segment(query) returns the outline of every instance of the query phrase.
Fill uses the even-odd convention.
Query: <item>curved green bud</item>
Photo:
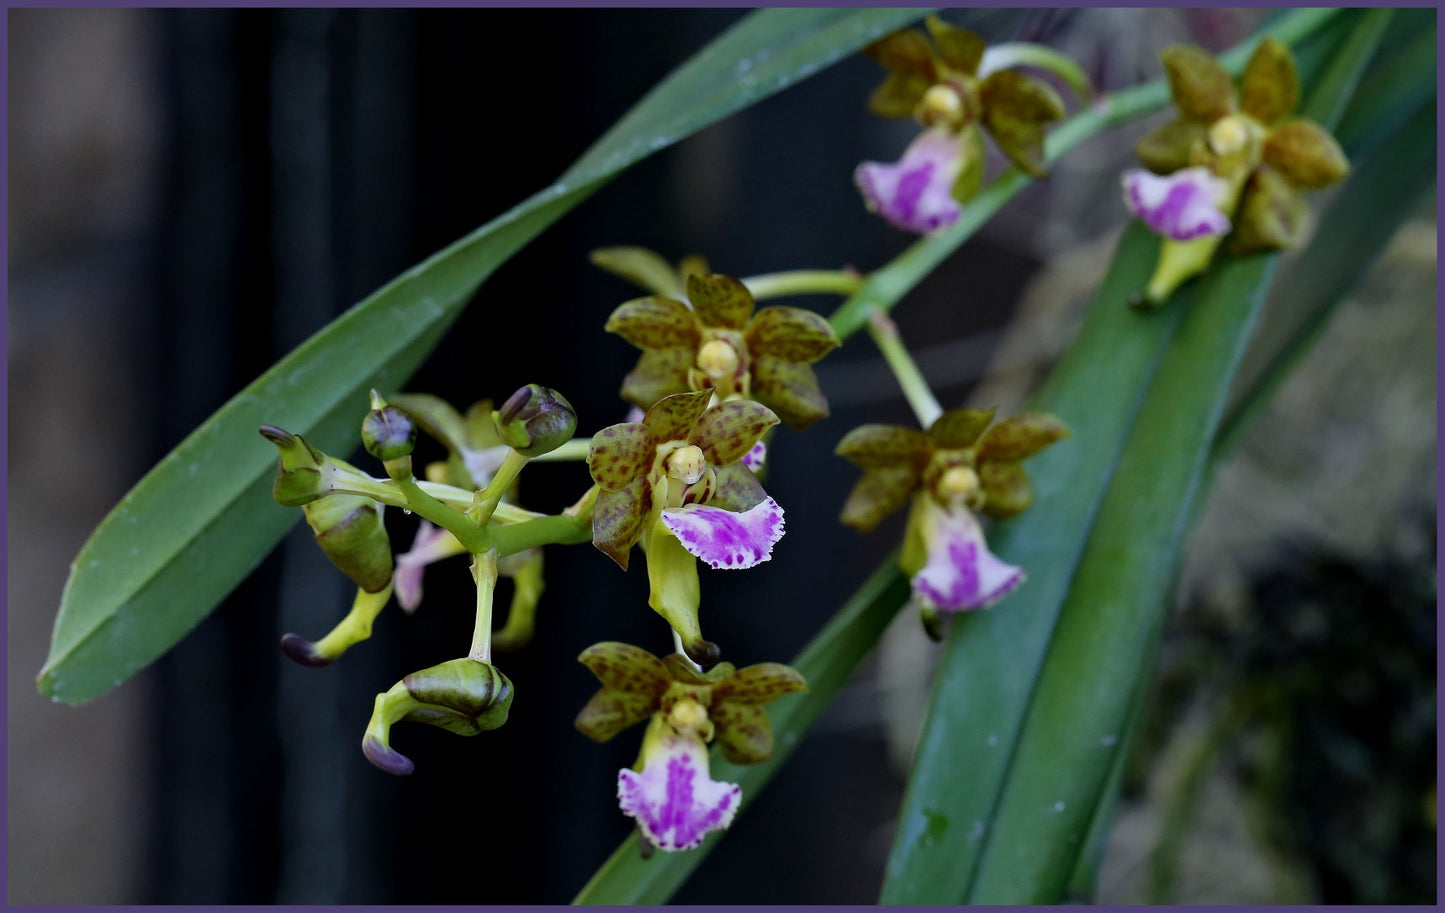
[[[501,441],[529,459],[550,452],[570,440],[576,428],[577,416],[569,402],[557,391],[535,384],[530,384],[517,390],[492,417]]]
[[[369,454],[385,463],[409,456],[413,451],[417,434],[416,424],[406,412],[387,404],[372,390],[372,408],[363,421],[361,431],[363,445]]]
[[[392,577],[393,562],[390,544],[383,522],[381,505],[365,496],[333,494],[303,505],[303,512],[318,544],[329,559],[358,586],[368,593],[376,593],[390,586]]]
[[[473,735],[499,727],[506,722],[513,695],[512,682],[491,664],[463,658],[449,661],[408,675],[386,692],[378,695],[362,744],[363,752],[374,765],[386,772],[403,777],[413,772],[414,763],[389,746],[390,727],[400,721],[420,722],[440,727],[460,735]]]
[[[282,506],[301,506],[324,496],[330,491],[324,480],[323,470],[330,468],[332,462],[329,457],[312,447],[299,436],[272,425],[263,425],[258,429],[260,434],[279,448],[280,459],[273,487],[273,498]]]
[[[374,621],[390,599],[392,589],[389,585],[374,594],[359,588],[350,613],[319,641],[312,642],[294,633],[286,633],[280,640],[281,650],[287,657],[304,666],[319,667],[330,665],[352,646],[369,638]]]

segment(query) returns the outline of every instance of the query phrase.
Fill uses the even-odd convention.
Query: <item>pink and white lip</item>
[[[1230,219],[1218,208],[1228,191],[1228,183],[1204,167],[1192,167],[1162,177],[1142,169],[1129,169],[1123,175],[1124,200],[1129,210],[1157,234],[1178,241],[1186,241],[1204,237],[1217,237],[1228,233],[1231,227]]]
[[[784,535],[783,509],[770,496],[745,512],[733,512],[717,507],[701,505],[689,505],[661,511],[661,521],[688,552],[716,569],[741,569],[751,567],[770,559],[773,545]]]
[[[958,137],[942,129],[930,129],[919,135],[908,147],[897,163],[862,162],[855,171],[855,180],[870,210],[875,211],[896,228],[924,235],[954,223],[961,215],[961,207],[951,194],[963,166],[963,149]]]
[[[618,774],[618,798],[622,811],[636,820],[643,835],[660,849],[666,851],[689,850],[698,847],[709,832],[728,828],[741,802],[741,786],[711,779],[706,745],[697,736],[673,731],[662,737],[660,745],[649,752],[641,773],[624,768]]]
[[[943,612],[957,612],[987,607],[1006,596],[1024,582],[1025,576],[1021,569],[1001,560],[988,549],[980,523],[967,508],[960,506],[946,509],[929,504],[923,533],[927,548],[927,563],[912,579],[912,589],[916,599]]]

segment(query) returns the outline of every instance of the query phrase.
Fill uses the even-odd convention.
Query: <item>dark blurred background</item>
[[[570,726],[596,683],[574,656],[604,638],[668,650],[666,628],[646,607],[645,572],[622,573],[592,548],[550,549],[536,642],[500,663],[518,689],[509,725],[471,740],[421,726],[398,727],[395,744],[418,763],[415,776],[396,780],[370,767],[357,748],[374,696],[407,672],[462,653],[471,631],[470,580],[460,559],[432,568],[417,616],[386,610],[370,640],[324,671],[292,666],[275,648],[284,630],[319,637],[346,611],[351,586],[321,558],[303,525],[217,611],[153,668],[88,707],[48,705],[33,690],[69,561],[91,528],[148,467],[267,366],[387,279],[547,185],[651,86],[742,15],[741,11],[29,10],[9,11],[9,901],[16,903],[557,903],[569,900],[630,827],[615,805],[615,772],[636,756],[636,733],[597,747]],[[1419,902],[1433,899],[1434,819],[1434,223],[1427,213],[1399,239],[1366,287],[1280,397],[1299,426],[1287,453],[1273,434],[1248,439],[1205,511],[1160,675],[1164,687],[1140,747],[1101,886],[1101,900]],[[882,71],[856,56],[647,160],[618,178],[497,271],[407,389],[437,393],[461,407],[536,380],[565,392],[588,432],[624,417],[615,389],[637,353],[600,326],[632,289],[586,264],[593,247],[640,243],[675,259],[694,251],[728,274],[883,264],[910,240],[863,210],[850,178],[858,160],[896,158],[915,128],[867,118],[863,104]],[[896,315],[945,404],[980,398],[1014,409],[1063,345],[1125,219],[1114,178],[1142,127],[1086,143],[925,281]],[[907,618],[676,899],[694,903],[866,903],[875,900],[934,652]],[[830,451],[859,422],[911,420],[894,383],[861,337],[820,366],[834,416],[807,434],[780,433],[770,454],[769,489],[790,511],[778,559],[742,576],[704,572],[704,626],[738,665],[792,657],[892,545],[900,518],[867,538],[844,532],[833,517],[855,474]],[[1105,90],[1158,76],[1157,49],[1179,39],[1221,49],[1248,34],[1261,14],[1247,11],[964,11],[948,16],[992,38],[1045,41],[1077,57]],[[558,510],[587,487],[580,464],[534,466],[523,478],[527,506]],[[1267,825],[1205,814],[1244,798]],[[1204,763],[1175,762],[1200,740],[1215,748]],[[393,543],[408,547],[412,521],[392,516]],[[832,300],[788,301],[827,312]]]

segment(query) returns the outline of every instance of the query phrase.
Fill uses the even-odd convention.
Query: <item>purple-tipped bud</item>
[[[557,391],[535,384],[530,384],[517,390],[492,417],[501,440],[523,456],[534,457],[550,452],[570,440],[576,428],[577,420],[575,411],[567,400]]]
[[[279,449],[280,455],[277,473],[273,486],[273,497],[282,506],[302,506],[325,495],[327,490],[322,481],[322,470],[328,462],[328,458],[305,442],[303,438],[272,425],[261,425],[258,432]]]
[[[383,771],[396,776],[407,776],[414,772],[414,763],[408,758],[388,746],[369,733],[364,738],[362,744],[363,753],[370,762]]]
[[[499,727],[506,722],[513,695],[511,681],[491,664],[463,658],[446,662],[408,675],[385,693],[378,695],[363,743],[363,752],[374,765],[389,773],[402,776],[412,772],[413,764],[389,745],[390,727],[398,721],[422,722],[462,735],[473,735]]]
[[[365,450],[374,457],[385,462],[409,456],[413,451],[417,434],[416,425],[406,413],[396,407],[385,405],[368,412],[362,424],[361,435]]]
[[[318,650],[316,644],[294,633],[287,633],[281,638],[280,645],[283,654],[300,665],[315,668],[328,666],[334,661],[334,657],[328,657],[321,654]]]

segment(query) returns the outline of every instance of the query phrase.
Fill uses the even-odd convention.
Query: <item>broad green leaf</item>
[[[37,683],[42,694],[71,703],[86,702],[114,688],[186,635],[261,559],[300,515],[273,504],[267,489],[277,455],[255,432],[261,422],[279,424],[325,450],[345,450],[365,409],[368,389],[395,390],[416,370],[485,279],[510,256],[621,170],[702,127],[797,81],[923,13],[915,10],[773,10],[752,13],[657,87],[554,184],[400,276],[331,323],[230,400],[151,471],[104,520],[76,557],[61,603],[49,655]]]
[[[1196,287],[1187,285],[1156,313],[1139,314],[1123,304],[1147,282],[1158,254],[1158,240],[1135,222],[1126,232],[1076,340],[1030,406],[1062,418],[1074,433],[1028,463],[1037,494],[1031,511],[993,527],[989,538],[996,554],[1026,569],[1028,582],[995,609],[958,618],[941,661],[928,718],[903,803],[880,901],[887,904],[956,903],[964,897],[986,840],[989,825],[1058,615],[1104,492],[1111,481],[1122,444],[1162,353],[1183,314],[1195,307]],[[1317,11],[1299,11],[1278,21],[1265,34],[1297,40],[1329,21]],[[1161,83],[1138,87],[1101,102],[1138,110],[1167,102],[1167,90]],[[1263,34],[1222,56],[1226,67],[1237,73]]]
[[[1053,903],[1062,899],[1119,754],[1141,680],[1151,673],[1184,540],[1205,482],[1213,440],[1234,377],[1277,263],[1276,255],[1217,261],[1204,277],[1139,410],[1065,600],[1018,739],[966,900],[975,903]],[[1320,75],[1305,109],[1329,124],[1337,117],[1383,33],[1380,17],[1371,12],[1351,33]]]
[[[742,808],[746,808],[802,740],[801,736],[845,684],[860,661],[873,649],[885,628],[909,596],[907,583],[898,569],[896,554],[880,566],[791,664],[808,681],[809,693],[786,695],[766,707],[777,739],[771,759],[755,765],[737,766],[725,761],[717,749],[712,753],[711,774],[715,780],[738,783],[742,789]],[[722,837],[714,832],[697,851],[656,854],[646,861],[640,857],[636,833],[625,840],[574,899],[573,903],[609,905],[664,904]]]

